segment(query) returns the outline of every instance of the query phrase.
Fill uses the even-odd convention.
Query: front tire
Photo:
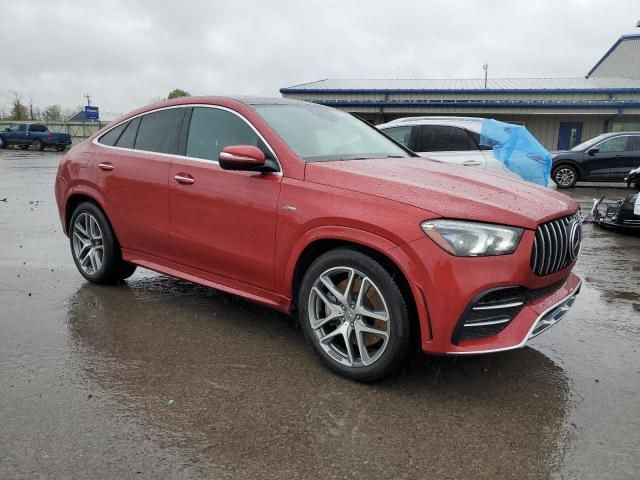
[[[3,137],[0,137],[0,149],[5,149],[7,148],[7,144]]]
[[[576,168],[570,165],[561,165],[554,168],[552,172],[552,178],[559,188],[570,188],[574,187],[579,177],[578,172]]]
[[[308,268],[301,283],[299,301],[300,320],[306,337],[325,364],[334,371],[348,378],[359,381],[373,381],[389,375],[403,364],[410,349],[411,328],[407,303],[396,281],[382,265],[364,253],[349,248],[339,248],[323,254]]]
[[[70,246],[74,261],[79,271],[87,280],[97,284],[113,284],[132,275],[135,270],[135,265],[129,264],[122,261],[120,249],[111,227],[106,217],[100,209],[92,203],[84,202],[77,207],[72,216],[69,229]]]

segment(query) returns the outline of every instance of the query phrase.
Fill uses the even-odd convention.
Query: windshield
[[[311,104],[309,105],[256,105],[255,109],[298,156],[308,162],[363,159],[372,158],[405,157],[412,156],[374,128],[345,112],[324,106]]]
[[[570,150],[572,151],[582,151],[586,150],[595,144],[607,137],[607,134],[602,134],[600,135],[595,137],[582,143],[577,145]]]

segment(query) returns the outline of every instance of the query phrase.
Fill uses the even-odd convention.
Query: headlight
[[[523,232],[521,228],[454,220],[437,219],[422,222],[420,226],[423,230],[436,244],[449,253],[456,256],[483,256],[502,255],[512,253],[518,245]]]

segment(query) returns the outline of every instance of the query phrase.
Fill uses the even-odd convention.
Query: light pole
[[[482,67],[484,70],[484,87],[486,90],[487,86],[488,66],[488,63],[485,62]]]

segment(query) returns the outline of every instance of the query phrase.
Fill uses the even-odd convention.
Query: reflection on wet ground
[[[508,470],[496,459],[507,454],[527,462],[509,465],[508,471],[522,478],[537,478],[549,472],[567,401],[567,380],[561,369],[534,349],[478,359],[422,358],[400,377],[376,386],[360,385],[327,373],[306,346],[302,333],[289,318],[247,302],[173,279],[162,277],[136,280],[115,290],[84,285],[69,302],[69,326],[79,364],[98,385],[141,413],[154,425],[172,431],[190,432],[176,443],[197,458],[208,455],[219,465],[254,476],[265,469],[275,477],[382,477],[404,473],[414,476],[447,472],[446,477],[459,478],[474,470],[500,476]]]
[[[400,375],[383,383],[362,386],[328,373],[305,344],[304,336],[290,317],[209,289],[142,270],[118,287],[100,287],[85,283],[72,265],[66,238],[60,231],[51,188],[58,154],[35,152],[0,152],[0,203],[0,354],[0,478],[200,478],[637,478],[640,424],[637,416],[640,390],[639,317],[640,255],[639,240],[585,226],[585,241],[577,272],[586,280],[574,313],[549,332],[518,351],[472,358],[418,358]],[[586,203],[601,191],[590,188],[569,192]],[[624,190],[609,191],[621,197]]]

